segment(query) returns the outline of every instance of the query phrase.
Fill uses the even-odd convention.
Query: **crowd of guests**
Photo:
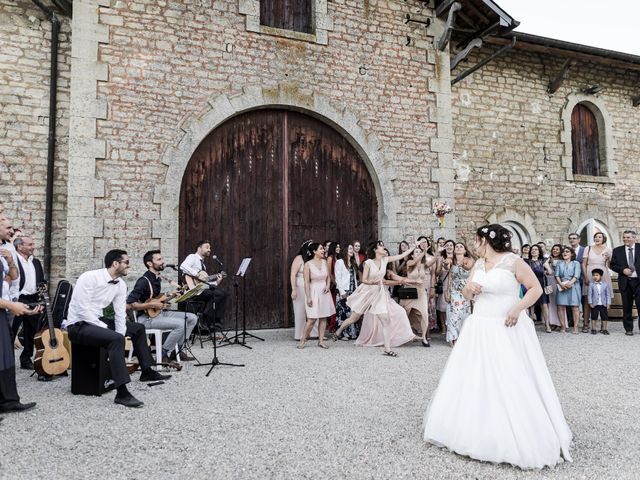
[[[473,304],[461,294],[474,266],[475,258],[464,242],[439,238],[435,241],[422,235],[414,246],[403,240],[393,256],[380,240],[372,243],[363,251],[360,240],[345,245],[335,241],[315,242],[309,240],[303,243],[291,266],[291,288],[295,321],[294,338],[299,341],[298,348],[304,348],[309,338],[317,338],[319,347],[328,348],[325,341],[327,328],[333,340],[355,340],[356,345],[383,346],[385,355],[397,356],[391,348],[419,338],[424,346],[430,346],[432,331],[443,334],[450,345],[454,346],[467,317],[472,313]],[[568,244],[555,244],[547,251],[547,243],[541,242],[514,249],[532,269],[544,291],[528,315],[543,326],[545,332],[566,332],[608,335],[608,311],[614,299],[611,271],[618,273],[623,307],[623,323],[626,335],[633,335],[632,306],[640,306],[640,285],[636,269],[640,267],[640,244],[636,243],[636,233],[629,230],[623,233],[623,245],[612,250],[606,235],[600,231],[594,234],[591,246],[582,246],[576,232],[567,236]],[[527,292],[522,286],[522,296]]]

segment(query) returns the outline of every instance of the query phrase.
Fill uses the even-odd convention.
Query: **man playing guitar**
[[[148,271],[138,279],[133,289],[127,297],[127,308],[141,312],[138,317],[138,321],[148,329],[171,330],[162,347],[162,361],[166,363],[176,359],[175,348],[177,344],[180,348],[184,343],[186,337],[188,338],[197,322],[196,314],[165,310],[168,306],[166,302],[171,295],[161,296],[161,273],[165,267],[164,261],[160,250],[151,250],[144,254],[143,261]],[[181,350],[179,354],[180,360],[190,361],[195,359]],[[186,333],[185,330],[185,315],[186,317]]]
[[[208,283],[209,289],[205,290],[194,298],[207,303],[203,312],[207,326],[212,326],[215,321],[216,329],[221,328],[224,315],[227,295],[219,286],[223,278],[222,274],[209,276],[206,270],[205,259],[211,256],[211,243],[205,239],[196,244],[196,252],[187,256],[180,266],[185,278],[190,277],[198,281]]]

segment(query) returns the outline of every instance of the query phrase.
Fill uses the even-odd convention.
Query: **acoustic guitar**
[[[46,318],[48,326],[38,333],[34,338],[36,348],[35,369],[40,375],[51,376],[59,375],[65,372],[70,366],[70,359],[69,354],[63,343],[63,335],[60,329],[54,328],[51,305],[47,290],[47,285],[43,283],[38,288],[40,295],[44,301]]]
[[[182,295],[187,288],[186,286],[182,286],[164,276],[160,275],[160,278],[168,282],[177,289],[172,292],[165,294],[161,294],[155,297],[150,297],[148,301],[154,299],[166,305],[170,299],[176,297],[174,296]],[[154,318],[161,314],[164,309],[158,308],[159,309],[149,308],[145,312],[149,318]]]
[[[203,269],[195,277],[186,273],[185,272],[184,277],[185,283],[189,290],[193,288],[199,283],[208,283],[214,281],[218,281],[222,279],[227,277],[226,272],[222,271],[218,274],[208,275]]]

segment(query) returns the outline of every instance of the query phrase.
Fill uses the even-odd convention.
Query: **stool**
[[[106,391],[106,387],[111,379],[111,373],[106,349],[100,347],[84,345],[76,343],[71,343],[72,355],[71,390],[72,394],[79,395],[91,395],[100,396]]]

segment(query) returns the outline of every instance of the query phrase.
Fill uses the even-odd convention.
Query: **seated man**
[[[162,302],[159,298],[161,294],[161,285],[160,272],[164,270],[164,262],[160,250],[151,250],[144,255],[143,261],[148,271],[138,279],[133,289],[127,298],[127,308],[142,312],[138,317],[138,322],[142,324],[148,329],[171,330],[162,347],[162,361],[166,363],[176,359],[175,349],[177,345],[181,349],[185,343],[185,338],[189,338],[193,329],[197,322],[196,314],[165,310],[167,304]],[[181,350],[179,354],[180,360],[187,361],[195,360]],[[146,311],[150,309],[162,311],[152,319]]]
[[[144,403],[132,396],[125,385],[130,382],[125,360],[125,335],[130,337],[142,372],[140,378],[143,382],[169,379],[171,375],[162,375],[151,368],[154,362],[148,344],[144,325],[126,321],[126,298],[127,292],[126,283],[120,278],[128,275],[129,259],[126,252],[122,250],[110,250],[105,257],[105,268],[86,272],[79,276],[70,302],[66,324],[70,342],[85,345],[107,348],[111,372],[117,392],[114,402],[129,407],[140,407]],[[104,308],[112,304],[116,320],[110,321],[102,317]]]
[[[211,246],[208,240],[198,242],[195,253],[188,255],[180,266],[182,273],[209,285],[209,289],[205,290],[193,299],[203,301],[206,305],[203,312],[208,328],[215,324],[216,329],[221,329],[225,312],[226,298],[226,294],[219,286],[223,278],[222,274],[208,276],[204,260],[211,255]]]

